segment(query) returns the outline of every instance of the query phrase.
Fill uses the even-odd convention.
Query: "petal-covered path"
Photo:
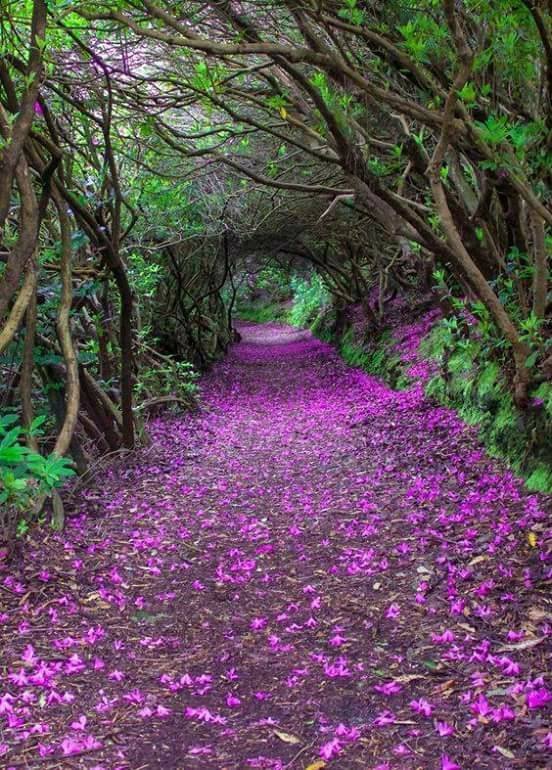
[[[544,769],[552,764],[551,692],[546,677],[552,622],[550,598],[551,569],[546,557],[548,502],[524,492],[517,481],[478,450],[473,434],[452,413],[425,402],[419,385],[399,394],[344,364],[330,348],[302,332],[270,326],[244,328],[245,338],[204,380],[201,413],[152,425],[153,445],[96,480],[95,487],[77,497],[65,533],[34,530],[14,566],[0,568],[0,761],[1,767],[160,770],[336,769],[423,770]]]

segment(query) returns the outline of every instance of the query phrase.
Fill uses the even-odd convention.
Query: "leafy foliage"
[[[70,459],[53,454],[46,456],[31,450],[23,443],[26,433],[35,436],[39,435],[41,426],[45,422],[45,417],[37,417],[27,431],[17,424],[19,417],[13,414],[0,415],[0,507],[4,507],[9,520],[4,522],[4,529],[14,526],[20,512],[28,512],[34,501],[48,495],[74,473]],[[0,532],[5,538],[8,534]],[[14,513],[9,514],[10,508]]]
[[[316,273],[312,273],[307,279],[300,276],[294,276],[291,281],[291,288],[293,292],[293,304],[288,316],[288,320],[292,325],[300,327],[308,327],[312,325],[317,317],[330,302],[330,294],[326,285],[321,277]]]
[[[447,319],[437,324],[422,344],[422,352],[438,363],[440,371],[427,382],[425,389],[426,394],[440,403],[455,408],[468,425],[478,425],[479,437],[490,454],[505,460],[516,470],[524,475],[528,488],[538,491],[552,491],[552,456],[550,450],[552,443],[552,389],[548,383],[543,383],[532,391],[530,409],[523,413],[516,408],[507,381],[504,377],[500,363],[500,349],[485,343],[486,327],[480,323],[477,328],[484,338],[468,344],[459,326]]]
[[[191,363],[184,361],[172,361],[168,358],[154,367],[142,367],[139,379],[135,387],[137,397],[139,401],[173,396],[181,405],[186,405],[190,408],[197,406],[199,392],[197,381],[199,375]]]

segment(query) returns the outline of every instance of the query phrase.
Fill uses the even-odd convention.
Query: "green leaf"
[[[511,129],[506,116],[490,115],[484,123],[476,121],[476,125],[479,130],[482,139],[487,143],[494,146],[499,145],[508,138]]]
[[[39,415],[33,420],[28,430],[29,436],[37,436],[42,434],[42,431],[40,430],[41,426],[45,423],[47,419],[47,415]]]
[[[18,425],[7,432],[3,438],[0,442],[0,449],[6,447],[10,447],[14,445],[18,440],[21,434],[21,429]]]
[[[0,417],[0,435],[5,435],[5,429],[19,420],[18,416],[13,414],[8,414],[10,415],[5,415]]]
[[[24,536],[27,533],[29,529],[29,525],[27,521],[23,518],[21,518],[18,523],[17,526],[17,536],[22,537],[20,536]]]
[[[469,106],[474,106],[476,102],[477,92],[475,86],[470,82],[466,82],[463,87],[458,93],[459,98],[466,104]]]

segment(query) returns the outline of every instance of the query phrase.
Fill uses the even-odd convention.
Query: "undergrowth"
[[[310,279],[306,279],[299,277],[292,278],[291,284],[291,288],[293,292],[293,303],[287,317],[288,322],[294,326],[303,327],[312,327],[322,310],[330,304],[331,300],[331,296],[326,287],[321,277],[315,274]]]
[[[240,320],[247,321],[254,323],[268,323],[277,321],[282,322],[287,322],[287,310],[279,304],[266,304],[264,305],[247,305],[239,308],[237,316]]]
[[[361,369],[371,375],[383,379],[397,390],[403,389],[411,383],[404,373],[403,363],[398,355],[393,352],[393,340],[391,331],[385,330],[373,340],[369,346],[364,346],[355,340],[353,328],[349,328],[338,343],[337,347],[343,359],[350,365]]]
[[[445,323],[439,322],[420,346],[421,355],[435,360],[440,371],[426,383],[425,393],[441,404],[454,408],[465,422],[478,427],[479,437],[490,455],[505,460],[510,467],[524,478],[530,491],[552,492],[552,384],[543,383],[533,390],[529,408],[523,413],[515,406],[510,389],[502,374],[499,363],[476,341],[451,337]]]

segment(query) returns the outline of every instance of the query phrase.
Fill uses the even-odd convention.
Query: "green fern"
[[[425,392],[428,397],[435,398],[441,403],[448,404],[449,400],[447,394],[447,389],[445,380],[440,375],[436,375],[427,382],[425,389]]]
[[[468,372],[458,375],[452,377],[449,385],[449,389],[453,398],[457,399],[462,403],[470,400],[474,386],[473,376]]]
[[[452,355],[448,362],[448,369],[451,374],[460,374],[471,370],[473,363],[472,359],[468,352],[468,351],[461,350]]]
[[[510,396],[506,396],[502,401],[499,409],[494,419],[495,424],[497,431],[504,431],[508,429],[518,429],[518,417],[512,400]]]
[[[552,384],[545,382],[544,381],[532,394],[534,398],[542,399],[544,407],[548,417],[552,419]]]
[[[482,368],[477,381],[477,394],[478,398],[484,401],[489,398],[495,398],[500,392],[502,385],[499,380],[500,376],[500,368],[498,362],[489,362]]]
[[[526,481],[527,486],[531,491],[550,492],[552,489],[552,469],[550,465],[545,465],[540,463],[533,471]]]
[[[467,403],[458,410],[463,420],[469,425],[480,425],[486,421],[489,416],[476,406],[470,403]]]
[[[437,324],[431,331],[422,341],[419,349],[421,354],[426,358],[439,359],[442,357],[447,347],[449,335],[448,331],[441,324]]]

